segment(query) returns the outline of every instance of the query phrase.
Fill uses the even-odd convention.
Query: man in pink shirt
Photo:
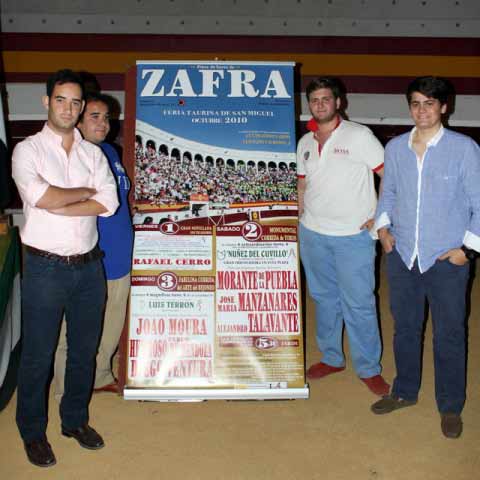
[[[63,435],[75,438],[83,448],[98,449],[104,446],[103,438],[88,424],[88,407],[94,374],[95,358],[101,326],[106,289],[101,259],[102,254],[97,245],[96,217],[113,215],[118,206],[116,184],[106,158],[98,147],[83,140],[75,125],[84,106],[82,82],[78,75],[69,70],[62,70],[52,75],[47,82],[47,95],[42,99],[48,114],[48,120],[42,130],[17,145],[12,156],[12,174],[24,204],[25,226],[20,230],[24,249],[24,267],[22,285],[23,339],[18,383],[17,422],[28,458],[34,465],[45,467],[54,465],[56,460],[46,436],[47,418],[46,398],[48,383],[63,313],[66,317],[68,352],[65,381],[65,392],[60,407]]]

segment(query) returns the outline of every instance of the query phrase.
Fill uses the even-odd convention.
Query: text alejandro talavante
[[[217,324],[217,332],[222,333],[299,333],[298,294],[298,284],[296,271],[289,270],[283,271],[217,271],[217,290],[230,290],[233,294],[220,296],[217,308],[219,312],[247,312],[248,324]]]

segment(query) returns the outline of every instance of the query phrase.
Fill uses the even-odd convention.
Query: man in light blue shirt
[[[382,191],[377,208],[375,226],[387,257],[387,271],[390,288],[390,303],[395,323],[394,350],[397,373],[390,395],[372,405],[372,411],[377,414],[389,413],[397,409],[416,404],[420,387],[425,300],[427,299],[432,312],[436,399],[441,418],[442,433],[449,438],[458,438],[462,431],[461,413],[465,402],[465,353],[466,349],[465,326],[465,301],[470,262],[480,251],[480,149],[473,139],[442,127],[441,120],[447,109],[447,101],[452,91],[448,81],[435,77],[422,77],[413,81],[406,91],[411,116],[416,124],[413,130],[390,141],[385,150],[385,171]]]

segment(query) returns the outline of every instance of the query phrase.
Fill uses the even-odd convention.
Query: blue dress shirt
[[[420,168],[416,153],[411,146],[411,140],[414,130],[393,139],[386,145],[383,186],[376,212],[375,229],[388,225],[395,240],[395,246],[405,264],[411,269],[416,257],[421,273],[428,270],[441,255],[454,248],[458,248],[463,244],[480,252],[480,148],[471,138],[442,127],[438,134],[429,142]]]

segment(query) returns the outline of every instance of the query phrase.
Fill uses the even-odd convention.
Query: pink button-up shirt
[[[119,206],[116,183],[110,169],[108,161],[99,147],[82,139],[78,131],[74,130],[74,142],[68,156],[62,145],[62,137],[53,132],[46,123],[40,132],[27,138],[15,147],[12,159],[12,174],[23,202],[25,224],[20,233],[24,244],[60,255],[66,256],[88,252],[96,245],[98,238],[96,222],[96,216],[63,216],[50,213],[45,209],[36,208],[36,204],[45,193],[50,185],[65,188],[87,187],[95,189],[97,193],[91,198],[104,206],[108,210],[100,216],[111,216]]]

